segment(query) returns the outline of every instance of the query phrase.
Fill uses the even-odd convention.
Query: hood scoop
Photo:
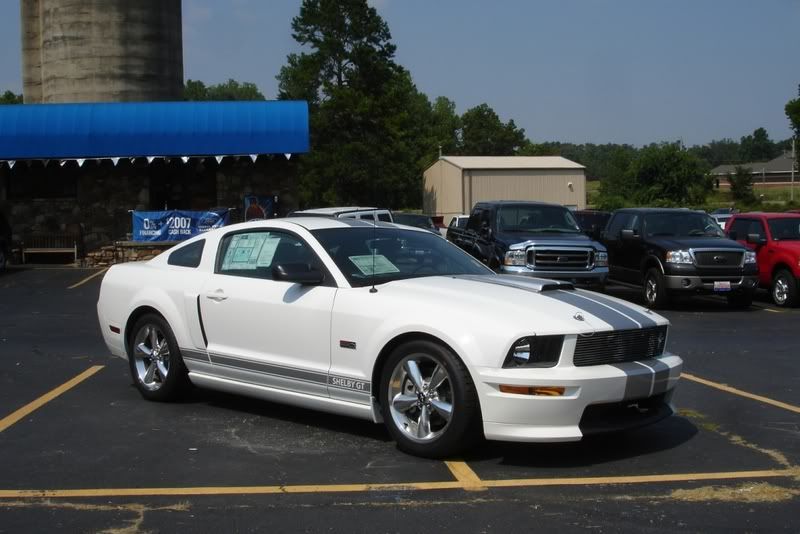
[[[453,278],[485,283],[540,293],[558,290],[574,290],[574,285],[568,282],[562,281],[538,278],[524,276],[508,275],[456,275]]]

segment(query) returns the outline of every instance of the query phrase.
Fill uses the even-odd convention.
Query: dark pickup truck
[[[465,229],[452,235],[448,232],[448,239],[493,269],[503,273],[566,280],[581,284],[603,286],[608,275],[606,248],[584,234],[570,211],[563,206],[538,202],[515,201],[478,202],[472,210]]]
[[[667,305],[672,295],[704,293],[725,295],[732,307],[749,307],[759,280],[755,253],[735,241],[727,239],[714,220],[704,212],[685,209],[648,208],[615,210],[600,239],[607,246],[611,281],[641,287],[646,306],[658,309]]]

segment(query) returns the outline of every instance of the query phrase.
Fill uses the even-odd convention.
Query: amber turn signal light
[[[500,392],[524,395],[547,396],[563,396],[566,388],[557,386],[528,386],[506,385],[499,385]]]

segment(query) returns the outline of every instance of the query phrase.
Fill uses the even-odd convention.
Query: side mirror
[[[304,263],[285,263],[283,264],[277,264],[272,267],[273,280],[285,281],[305,285],[320,285],[324,280],[324,274],[318,270],[311,267]]]
[[[635,231],[631,229],[625,229],[621,230],[621,238],[625,240],[637,240],[639,239],[639,235],[635,233]]]
[[[738,237],[738,235],[736,231],[730,231],[727,236],[730,239],[736,241]]]
[[[747,234],[746,242],[750,244],[757,245],[764,245],[768,242],[765,237],[762,237],[758,234]]]
[[[487,238],[491,236],[491,229],[489,225],[489,223],[484,221],[481,225],[480,232],[481,235]]]

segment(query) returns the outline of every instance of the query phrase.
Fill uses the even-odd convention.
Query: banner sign
[[[205,211],[188,211],[180,210],[158,211],[133,211],[132,215],[133,221],[133,241],[177,241],[184,240],[214,228],[222,227],[229,223],[231,212],[227,209]]]

